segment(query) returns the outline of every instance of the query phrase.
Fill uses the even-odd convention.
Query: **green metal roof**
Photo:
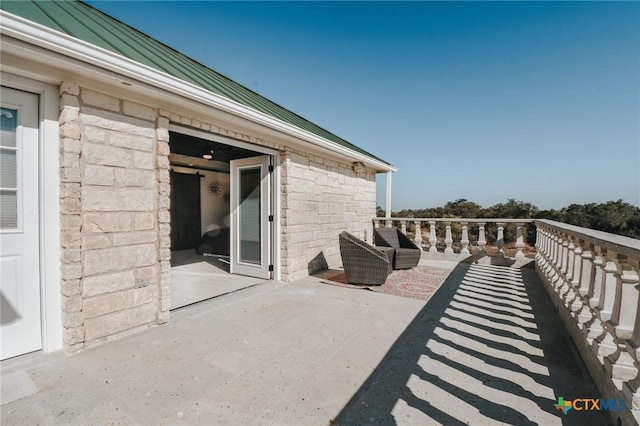
[[[338,144],[376,160],[388,163],[247,88],[145,34],[83,2],[77,1],[15,1],[1,0],[0,9],[95,45],[195,85],[203,89],[217,94]]]

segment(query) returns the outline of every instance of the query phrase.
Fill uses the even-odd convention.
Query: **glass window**
[[[240,261],[253,264],[261,265],[261,217],[260,192],[261,172],[261,168],[252,168],[248,169],[240,169],[239,176],[240,201],[239,206],[239,249]]]
[[[16,142],[17,120],[17,110],[2,108],[0,110],[0,229],[13,229],[17,228],[17,195],[18,190],[17,183],[17,146]]]

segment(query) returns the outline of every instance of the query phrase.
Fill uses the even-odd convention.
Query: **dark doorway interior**
[[[200,241],[201,233],[201,220],[200,187],[201,175],[172,172],[171,175],[172,189],[171,194],[171,244],[172,250],[179,250],[197,247]]]

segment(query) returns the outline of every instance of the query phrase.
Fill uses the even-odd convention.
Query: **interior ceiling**
[[[242,148],[194,137],[179,133],[170,132],[170,139],[169,143],[171,153],[188,157],[204,158],[201,156],[213,150],[213,156],[212,161],[218,161],[227,163],[233,160],[261,155],[260,153]]]

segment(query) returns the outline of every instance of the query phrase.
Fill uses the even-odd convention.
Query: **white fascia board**
[[[382,161],[377,160],[268,115],[165,73],[112,52],[4,11],[0,11],[1,26],[0,31],[3,35],[12,37],[80,61],[118,74],[160,89],[226,112],[294,137],[302,141],[356,161],[360,161],[380,171],[389,171],[396,172],[396,168]]]

